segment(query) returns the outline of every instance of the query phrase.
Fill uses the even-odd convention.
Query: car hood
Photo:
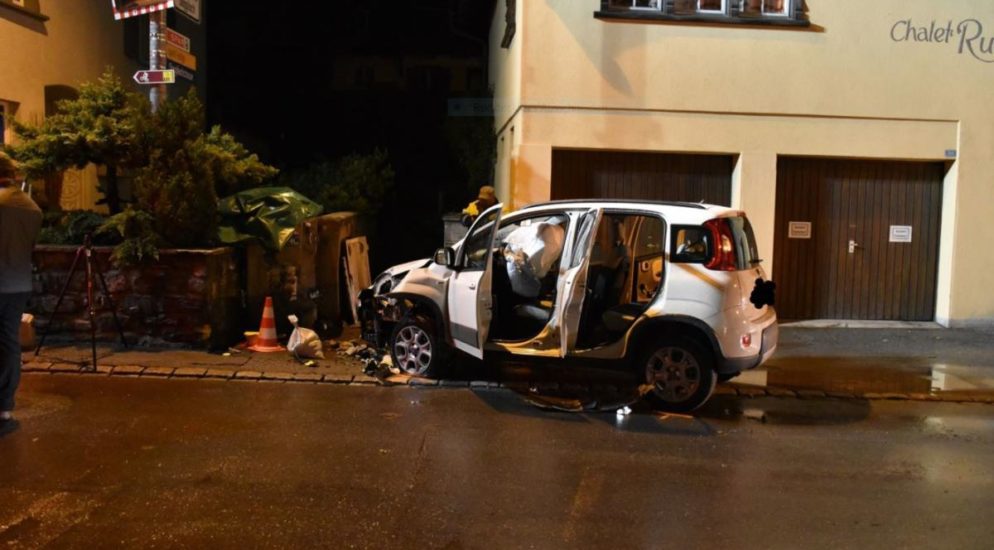
[[[394,277],[418,268],[425,267],[432,261],[428,258],[425,258],[396,265],[384,271],[384,274]]]

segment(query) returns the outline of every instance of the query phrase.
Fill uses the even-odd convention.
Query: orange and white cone
[[[285,349],[279,345],[276,332],[274,311],[272,303],[272,298],[267,296],[265,302],[258,336],[253,344],[247,348],[253,351],[267,353],[272,352],[285,351]]]

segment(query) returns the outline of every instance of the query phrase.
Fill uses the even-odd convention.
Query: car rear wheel
[[[644,383],[651,387],[645,398],[657,409],[672,412],[689,412],[703,405],[713,393],[717,379],[711,354],[693,340],[675,339],[664,340],[648,347],[642,355],[639,365],[642,370]]]
[[[420,315],[414,315],[406,318],[397,324],[394,329],[390,341],[390,353],[394,365],[406,374],[416,376],[433,377],[438,375],[444,362],[444,353],[443,344],[439,342],[433,323],[427,317]]]

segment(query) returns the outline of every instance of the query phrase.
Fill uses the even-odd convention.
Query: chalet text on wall
[[[987,35],[983,23],[975,19],[965,19],[955,24],[952,20],[945,22],[933,20],[927,23],[919,23],[909,18],[897,21],[891,26],[890,37],[895,42],[909,42],[954,45],[960,55],[968,55],[979,61],[986,63],[994,63],[994,35]]]

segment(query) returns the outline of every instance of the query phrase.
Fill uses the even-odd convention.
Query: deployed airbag
[[[559,225],[543,222],[519,227],[511,232],[504,241],[504,256],[512,290],[523,297],[534,298],[539,296],[542,280],[562,253],[565,236],[565,230]]]

